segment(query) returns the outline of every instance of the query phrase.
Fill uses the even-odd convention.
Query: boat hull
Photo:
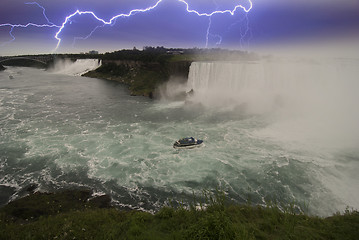
[[[173,148],[178,149],[190,149],[202,146],[203,145],[203,141],[201,140],[194,139],[194,141],[190,143],[180,143],[180,141],[175,142],[173,146]]]

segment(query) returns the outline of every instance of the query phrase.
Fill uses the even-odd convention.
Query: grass
[[[227,203],[223,191],[212,194],[205,192],[202,202],[195,203],[186,208],[182,205],[176,207],[164,207],[154,215],[146,212],[136,211],[123,211],[107,205],[102,201],[90,199],[90,195],[85,191],[69,191],[55,194],[35,194],[10,204],[0,209],[0,239],[356,239],[359,235],[359,212],[346,210],[343,214],[338,213],[328,218],[322,218],[294,212],[292,205],[282,211],[275,204],[270,204],[266,207],[246,205],[232,205]],[[37,211],[41,209],[41,214]]]

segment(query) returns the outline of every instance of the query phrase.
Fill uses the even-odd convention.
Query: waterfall
[[[336,140],[332,146],[336,147],[342,144],[358,147],[359,137],[359,110],[358,106],[359,100],[359,83],[358,79],[359,73],[359,61],[355,59],[315,60],[261,60],[253,62],[195,62],[191,65],[187,87],[187,91],[193,90],[193,94],[187,101],[223,111],[239,112],[245,114],[259,114],[270,117],[272,123],[268,128],[266,134],[288,140],[291,137],[303,142],[310,138],[323,143],[329,140]]]
[[[54,67],[51,71],[54,73],[63,74],[74,76],[80,76],[86,73],[87,72],[97,69],[101,65],[101,61],[97,59],[78,59],[74,62],[68,59],[62,59],[55,62],[55,66]]]
[[[353,89],[359,90],[357,78],[359,71],[357,67],[357,62],[333,61],[275,60],[261,60],[249,62],[195,62],[191,64],[187,87],[187,91],[193,90],[194,94],[191,99],[191,101],[200,103],[206,106],[217,107],[221,107],[235,105],[246,105],[251,111],[258,112],[273,110],[273,107],[286,105],[291,108],[295,107],[299,108],[318,107],[326,107],[331,104],[345,103],[339,98],[347,98],[349,93],[350,96],[358,96]]]

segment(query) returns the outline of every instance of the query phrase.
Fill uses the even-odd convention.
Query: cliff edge
[[[152,98],[154,97],[154,93],[157,87],[170,79],[171,76],[182,78],[186,80],[188,76],[191,61],[177,61],[173,62],[165,61],[150,61],[152,62],[129,60],[103,60],[102,66],[95,70],[84,74],[83,76],[103,79],[120,82],[128,86],[131,95],[140,96],[144,96]]]

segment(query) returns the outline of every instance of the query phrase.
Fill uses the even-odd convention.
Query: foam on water
[[[358,208],[356,184],[359,178],[354,174],[358,166],[358,152],[343,148],[331,151],[319,147],[308,148],[302,138],[286,139],[287,134],[282,133],[284,119],[276,114],[254,114],[243,111],[241,107],[229,109],[206,108],[198,104],[179,102],[157,102],[139,97],[130,97],[122,86],[112,82],[53,74],[38,70],[12,67],[12,71],[22,71],[17,77],[11,80],[0,72],[1,92],[0,186],[2,190],[1,203],[23,196],[26,185],[36,183],[42,191],[67,187],[86,186],[101,194],[109,194],[115,203],[127,207],[152,211],[168,203],[170,199],[180,201],[192,201],[192,192],[200,195],[203,189],[215,189],[219,186],[226,190],[229,198],[236,202],[244,202],[249,196],[254,204],[263,204],[270,199],[284,204],[296,201],[300,205],[308,202],[311,213],[326,215],[345,208],[346,204]],[[188,151],[172,149],[172,143],[183,136],[192,136],[205,140],[205,146]]]
[[[291,158],[306,164],[312,163],[316,165],[316,170],[314,174],[328,192],[332,192],[335,197],[343,201],[344,196],[348,196],[347,201],[357,207],[356,197],[359,193],[351,188],[358,183],[358,179],[349,168],[359,169],[356,163],[358,159],[359,137],[359,129],[356,123],[359,122],[359,111],[357,107],[359,100],[359,83],[357,79],[359,72],[357,60],[338,59],[334,60],[297,60],[293,59],[279,60],[273,59],[269,60],[260,60],[253,62],[201,62],[192,64],[188,82],[187,91],[195,90],[190,101],[210,108],[240,111],[250,115],[265,116],[266,125],[255,129],[252,133],[257,140],[262,139],[269,143],[279,145]],[[350,163],[346,162],[342,165],[342,159],[337,155],[344,152],[356,152]],[[334,171],[338,166],[342,166],[346,171]]]

